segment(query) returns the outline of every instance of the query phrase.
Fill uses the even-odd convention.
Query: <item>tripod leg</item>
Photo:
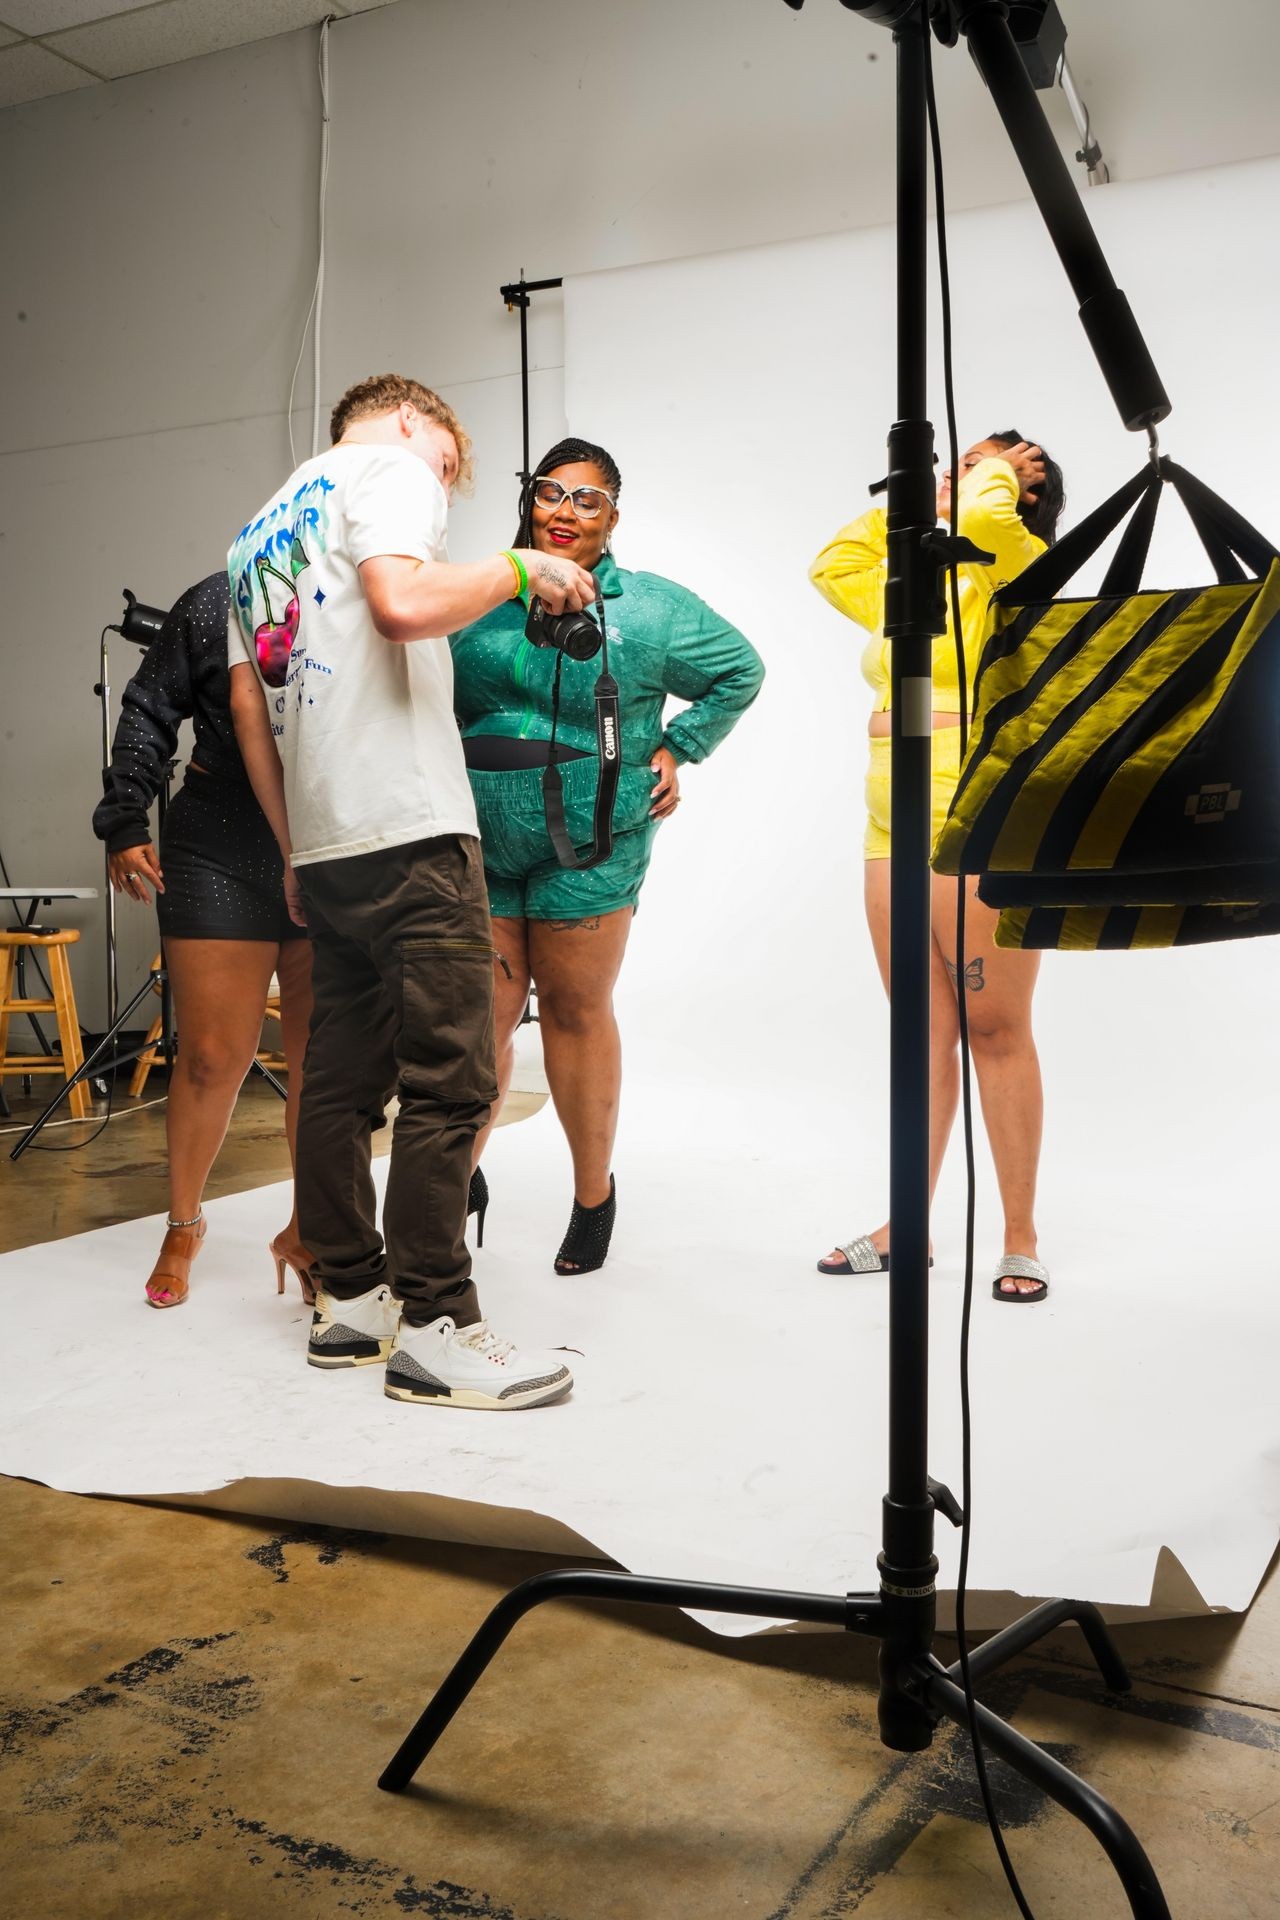
[[[25,1151],[45,1125],[61,1102],[90,1076],[111,1048],[116,1036],[151,989],[152,979],[150,975],[125,1009],[118,1016],[88,1057],[59,1089],[29,1128],[22,1134],[9,1155],[10,1161],[16,1161]],[[137,1058],[141,1049],[136,1049],[121,1059],[113,1059],[113,1066]]]
[[[1061,1624],[1073,1622],[1080,1627],[1109,1692],[1126,1692],[1131,1686],[1130,1676],[1101,1613],[1092,1603],[1069,1600],[1054,1600],[1044,1604],[986,1641],[969,1654],[970,1675],[973,1682],[1007,1662]],[[961,1665],[957,1660],[946,1669],[953,1680],[961,1681]]]
[[[1098,1792],[985,1707],[975,1704],[975,1715],[984,1747],[1002,1759],[1087,1827],[1108,1855],[1127,1896],[1135,1920],[1171,1920],[1170,1912],[1151,1864],[1131,1828]],[[967,1730],[970,1720],[964,1693],[937,1661],[930,1659],[920,1670],[927,1702]]]
[[[255,1057],[250,1066],[250,1073],[255,1072],[267,1081],[282,1099],[287,1099],[287,1090],[276,1075],[261,1061]]]
[[[599,1599],[615,1602],[702,1608],[764,1618],[776,1617],[846,1628],[859,1633],[877,1632],[877,1599],[870,1595],[828,1596],[670,1580],[609,1570],[559,1569],[536,1575],[511,1590],[487,1616],[379,1778],[378,1787],[392,1793],[405,1788],[520,1619],[537,1605],[556,1598]]]

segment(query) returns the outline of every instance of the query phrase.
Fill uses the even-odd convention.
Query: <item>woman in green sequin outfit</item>
[[[535,986],[548,1084],[570,1146],[574,1171],[574,1214],[554,1266],[562,1274],[595,1269],[606,1258],[616,1205],[611,1163],[620,1094],[621,1050],[612,997],[658,824],[679,806],[679,765],[700,761],[724,739],[760,690],[764,664],[746,639],[695,595],[660,576],[619,569],[610,551],[622,479],[610,454],[592,443],[568,439],[552,449],[533,472],[517,544],[560,554],[595,574],[605,602],[611,671],[619,684],[623,763],[615,812],[613,853],[603,864],[580,872],[560,868],[546,828],[541,787],[550,736],[555,651],[535,648],[524,637],[527,606],[517,597],[454,637],[455,702],[479,818],[496,945],[505,965],[497,977],[496,1028],[500,1098],[511,1082],[515,1033]],[[557,739],[569,834],[575,845],[590,843],[597,766],[593,689],[600,663],[564,659]],[[664,709],[669,696],[691,703],[665,723]]]

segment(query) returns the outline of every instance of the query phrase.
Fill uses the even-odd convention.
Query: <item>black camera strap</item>
[[[558,649],[552,693],[552,721],[547,764],[542,775],[542,791],[547,827],[561,867],[572,870],[584,870],[599,865],[609,857],[613,849],[613,817],[622,764],[619,689],[608,669],[608,643],[603,596],[597,593],[596,610],[602,636],[602,670],[595,683],[594,692],[598,765],[593,817],[593,842],[581,856],[572,843],[567,828],[561,770],[555,759],[564,653]]]

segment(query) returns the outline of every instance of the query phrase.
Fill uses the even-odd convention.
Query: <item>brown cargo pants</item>
[[[306,1056],[297,1153],[297,1197],[301,1238],[315,1260],[317,1282],[338,1299],[354,1297],[385,1281],[403,1301],[406,1321],[421,1326],[447,1313],[462,1327],[481,1318],[464,1235],[473,1144],[496,1098],[493,1008],[494,952],[479,840],[469,836],[443,836],[363,855],[304,865],[298,871],[313,943],[314,1007]],[[393,1091],[399,1096],[380,1237],[371,1169],[371,1136]]]

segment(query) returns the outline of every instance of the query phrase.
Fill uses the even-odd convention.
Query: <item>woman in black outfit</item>
[[[112,887],[147,905],[153,886],[179,1041],[167,1105],[170,1204],[166,1235],[145,1295],[153,1307],[177,1306],[187,1298],[190,1267],[206,1231],[201,1205],[204,1183],[223,1140],[238,1091],[256,1053],[271,975],[279,980],[283,1050],[291,1068],[284,1124],[293,1156],[303,1053],[311,1010],[310,943],[286,910],[277,842],[256,802],[238,751],[230,714],[226,639],[229,593],[225,572],[190,587],[177,601],[125,692],[102,799],[93,816],[94,831],[107,846]],[[151,842],[147,817],[186,717],[194,721],[195,746],[182,787],[169,808],[159,855]],[[309,1257],[299,1241],[296,1211],[270,1246],[281,1292],[285,1265],[292,1267],[310,1299]]]

